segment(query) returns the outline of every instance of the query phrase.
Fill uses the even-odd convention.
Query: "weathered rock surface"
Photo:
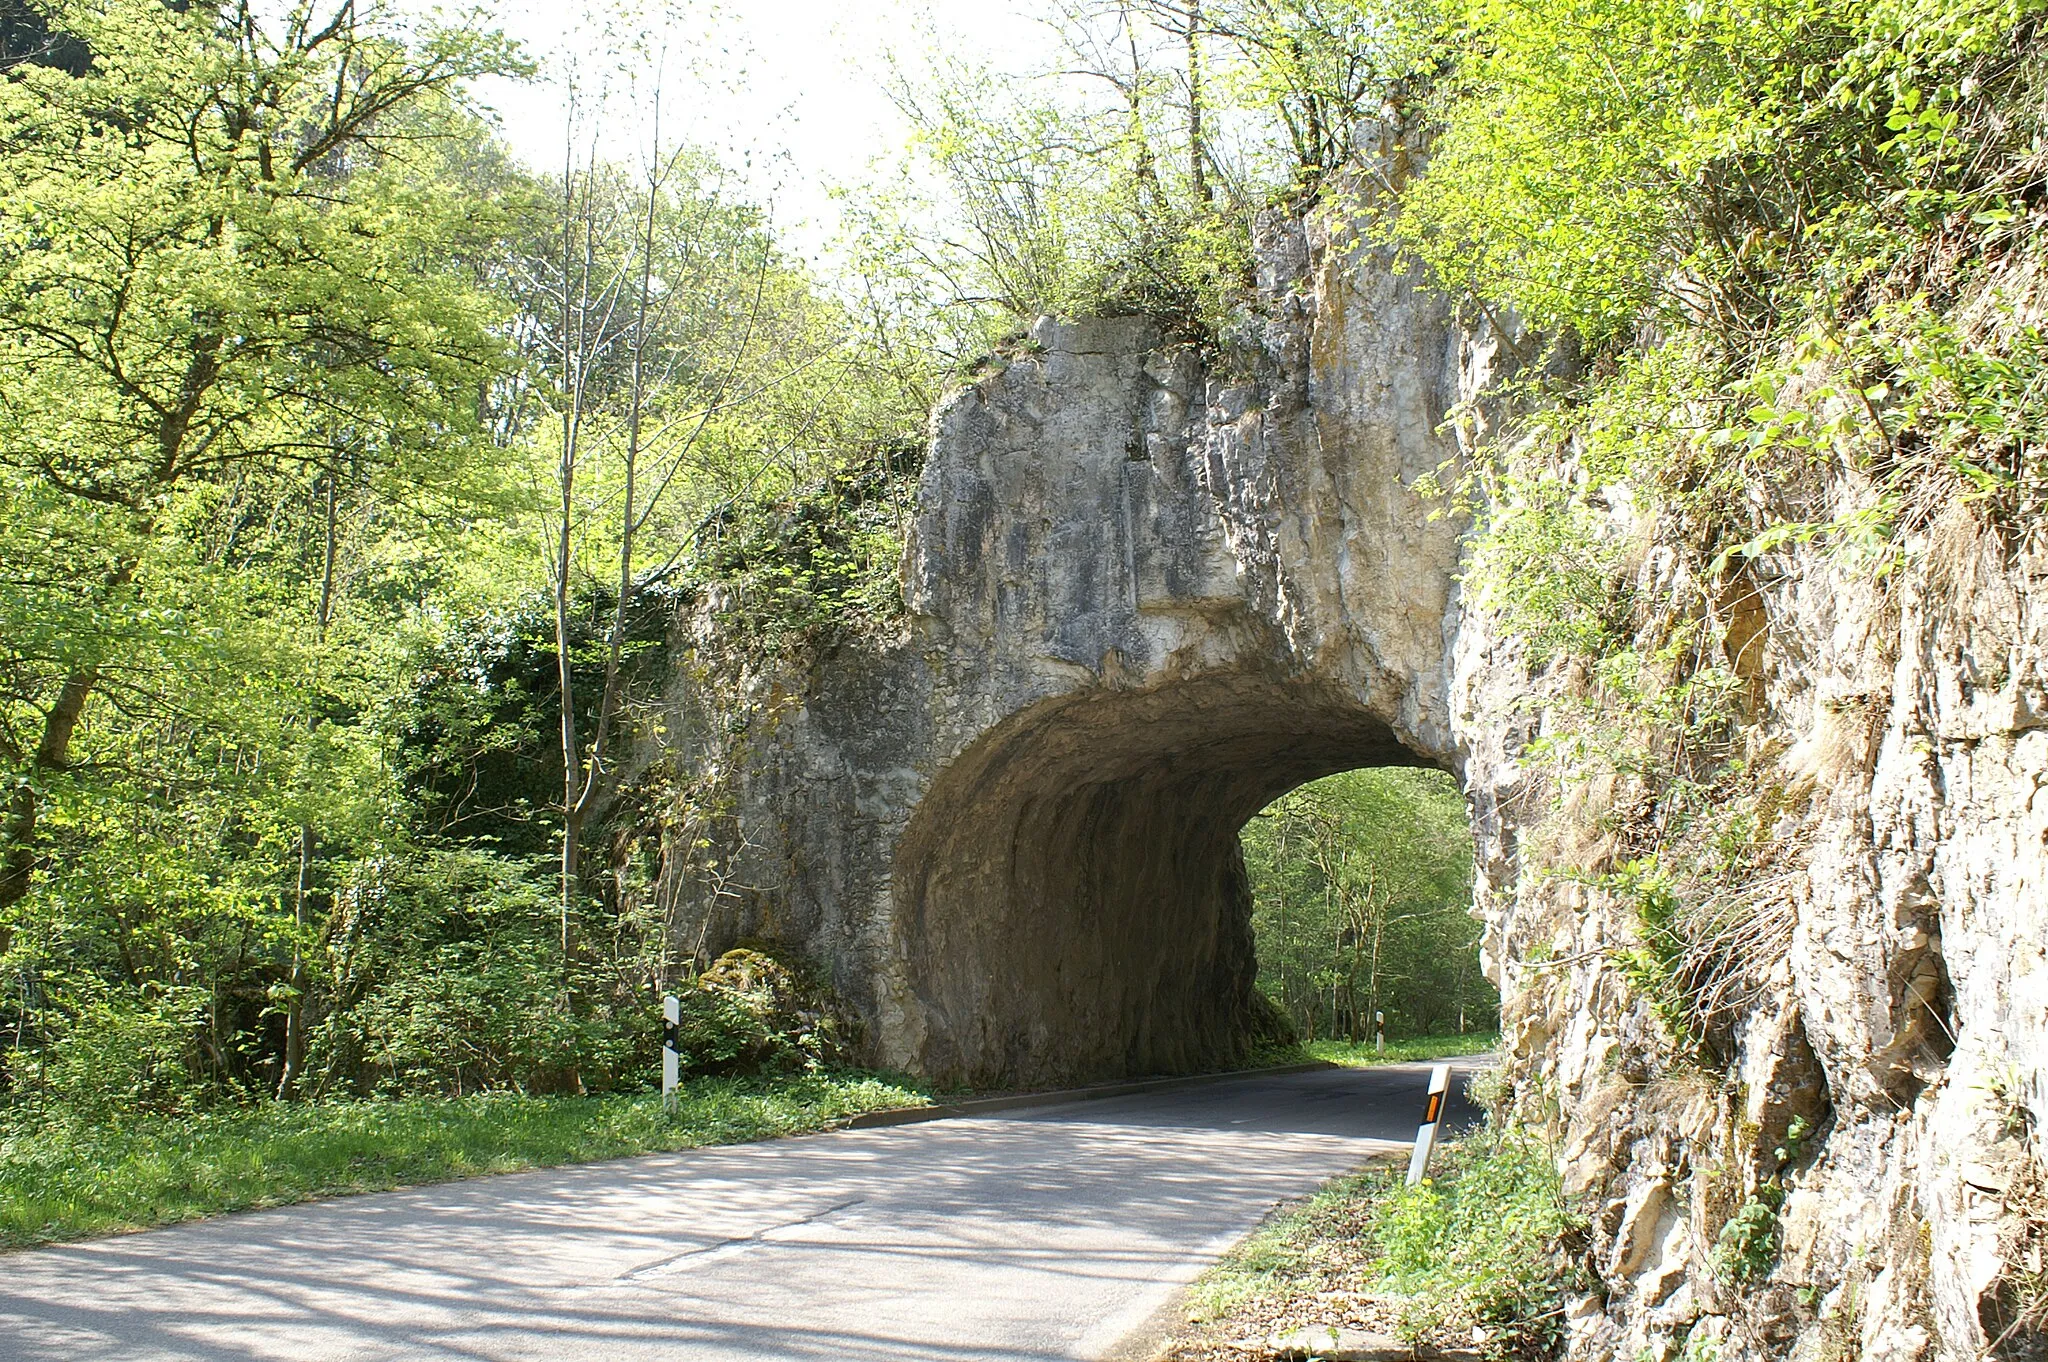
[[[1764,702],[1752,741],[1754,779],[1776,798],[1776,865],[1746,887],[1761,977],[1722,1072],[1664,1066],[1649,1009],[1614,959],[1633,938],[1633,911],[1600,889],[1517,875],[1517,847],[1532,834],[1597,840],[1598,802],[1531,817],[1517,756],[1563,679],[1531,676],[1483,625],[1468,621],[1457,682],[1485,865],[1488,948],[1516,1035],[1511,1067],[1560,1114],[1567,1190],[1595,1210],[1606,1304],[1573,1320],[1573,1355],[1601,1359],[1714,1355],[1720,1358],[2042,1358],[2047,1222],[2037,1135],[2048,1106],[2048,822],[2047,557],[1987,529],[1959,508],[1907,542],[1896,577],[1879,588],[1853,563],[1803,550],[1774,556],[1757,571],[1768,630],[1756,640]],[[1786,1188],[1773,1247],[1748,1281],[1714,1261],[1722,1226],[1773,1177]],[[1795,1116],[1815,1131],[1803,1148],[1785,1148]]]
[[[1266,321],[1224,357],[1166,345],[1145,320],[1041,321],[1001,372],[957,392],[937,413],[904,564],[905,624],[900,638],[816,659],[808,675],[756,678],[754,734],[716,757],[735,795],[726,875],[679,876],[667,887],[684,940],[780,939],[824,961],[866,1016],[872,1058],[942,1078],[1000,1085],[1212,1067],[1237,1059],[1268,1023],[1253,991],[1254,961],[1238,828],[1265,803],[1300,782],[1360,765],[1454,761],[1446,662],[1456,627],[1457,525],[1432,521],[1410,484],[1457,452],[1438,426],[1491,354],[1452,326],[1443,301],[1290,227],[1267,241]],[[675,759],[705,763],[717,723],[685,680],[666,724]]]
[[[1586,881],[1523,874],[1530,838],[1578,840],[1594,857],[1608,815],[1596,792],[1554,805],[1524,760],[1571,679],[1532,671],[1518,643],[1459,597],[1461,529],[1412,485],[1458,452],[1444,418],[1497,376],[1500,341],[1370,254],[1277,228],[1263,244],[1262,316],[1219,356],[1170,346],[1144,321],[1041,322],[1003,370],[955,394],[938,413],[903,570],[906,617],[898,637],[813,658],[804,672],[748,676],[743,722],[713,710],[685,669],[670,700],[666,760],[730,800],[675,815],[660,889],[679,936],[712,952],[740,938],[771,938],[822,961],[865,1017],[869,1058],[947,1080],[1014,1085],[1221,1065],[1241,1055],[1261,1029],[1238,828],[1293,784],[1362,764],[1421,761],[1460,772],[1475,812],[1489,965],[1503,989],[1521,1092],[1557,1124],[1568,1192],[1590,1209],[1600,1290],[1569,1311],[1570,1351],[1586,1359],[2048,1357],[2024,1310],[2044,1287],[2038,1132],[2048,1104],[2048,561],[1952,517],[1921,534],[1884,590],[1818,554],[1792,548],[1771,561],[1749,665],[1760,695],[1761,773],[1782,786],[1771,880],[1753,887],[1765,968],[1721,1069],[1669,1067],[1652,1009],[1615,961],[1635,933],[1633,910]],[[1722,1226],[1774,1176],[1787,1187],[1772,1255],[1739,1285],[1713,1261]],[[1777,1155],[1796,1117],[1814,1132],[1796,1156]]]

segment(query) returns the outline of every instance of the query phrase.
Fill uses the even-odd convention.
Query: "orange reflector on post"
[[[1447,1092],[1450,1070],[1449,1064],[1438,1064],[1432,1069],[1424,1116],[1413,1150],[1406,1181],[1408,1185],[1416,1185],[1424,1176],[1433,1147],[1438,1122]]]

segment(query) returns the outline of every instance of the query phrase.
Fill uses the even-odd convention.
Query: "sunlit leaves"
[[[1309,1040],[1347,1034],[1371,1038],[1373,1011],[1386,1011],[1392,1037],[1493,1025],[1494,995],[1477,968],[1477,924],[1470,916],[1473,847],[1464,804],[1453,781],[1439,772],[1390,768],[1341,773],[1301,787],[1277,800],[1247,825],[1243,837],[1252,890],[1261,987]]]

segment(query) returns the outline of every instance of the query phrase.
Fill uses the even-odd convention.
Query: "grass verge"
[[[1387,1165],[1331,1181],[1310,1198],[1282,1208],[1192,1285],[1186,1298],[1191,1323],[1274,1324],[1294,1302],[1315,1301],[1334,1292],[1355,1288],[1369,1276],[1377,1254],[1370,1230],[1380,1203],[1398,1184],[1398,1171]]]
[[[1426,1354],[1473,1348],[1476,1327],[1488,1358],[1537,1359],[1554,1356],[1562,1342],[1563,1301],[1586,1284],[1578,1264],[1585,1225],[1563,1203],[1549,1149],[1526,1131],[1490,1126],[1447,1148],[1434,1174],[1422,1187],[1406,1188],[1402,1166],[1376,1166],[1329,1183],[1311,1198],[1282,1208],[1192,1286],[1186,1296],[1188,1325],[1158,1356],[1176,1362],[1251,1362],[1269,1355],[1264,1341],[1303,1328],[1356,1330],[1400,1337]]]
[[[1322,1041],[1311,1042],[1304,1047],[1311,1058],[1351,1067],[1370,1067],[1376,1064],[1413,1062],[1483,1054],[1499,1048],[1500,1036],[1494,1032],[1474,1032],[1458,1035],[1428,1036],[1389,1041],[1383,1054],[1377,1051],[1372,1042]]]
[[[506,1172],[816,1131],[865,1110],[925,1104],[928,1094],[894,1079],[851,1073],[771,1078],[691,1079],[673,1117],[664,1113],[659,1096],[537,1097],[500,1093],[455,1099],[415,1099],[272,1105],[179,1118],[140,1119],[108,1124],[58,1122],[0,1131],[0,1249],[71,1240],[203,1217],[217,1213]]]

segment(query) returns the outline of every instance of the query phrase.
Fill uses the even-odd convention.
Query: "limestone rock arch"
[[[1263,805],[1292,786],[1341,769],[1388,763],[1458,765],[1450,709],[1461,525],[1414,487],[1459,454],[1445,418],[1489,380],[1492,339],[1456,326],[1445,302],[1359,248],[1277,221],[1262,240],[1260,312],[1217,352],[1170,344],[1143,318],[1038,323],[997,372],[956,393],[936,414],[904,563],[905,626],[899,639],[820,658],[806,676],[775,681],[796,703],[742,770],[735,848],[749,893],[719,905],[677,900],[709,942],[770,936],[822,959],[865,1016],[870,1059],[944,1080],[996,1085],[1209,1067],[1241,1056],[1260,1024],[1238,829]]]

